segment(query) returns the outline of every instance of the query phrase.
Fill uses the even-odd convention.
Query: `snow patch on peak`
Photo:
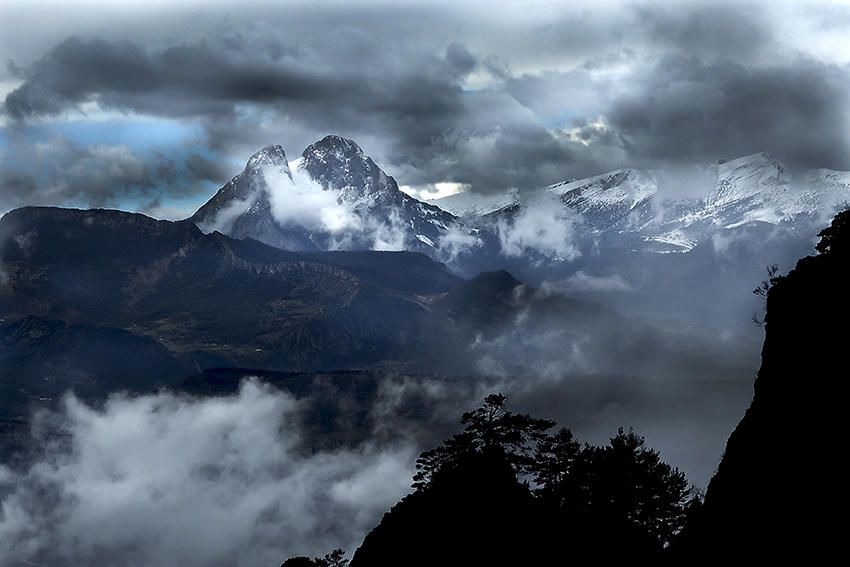
[[[728,171],[743,167],[759,166],[767,164],[773,164],[781,167],[779,161],[771,154],[767,152],[758,152],[729,160],[721,160],[717,163],[721,171]]]

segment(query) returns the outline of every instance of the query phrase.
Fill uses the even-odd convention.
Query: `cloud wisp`
[[[575,227],[581,222],[578,214],[563,206],[558,197],[547,193],[542,193],[527,200],[512,217],[500,217],[495,226],[502,254],[508,257],[526,256],[530,253],[539,253],[558,261],[573,261],[582,255],[575,236]]]

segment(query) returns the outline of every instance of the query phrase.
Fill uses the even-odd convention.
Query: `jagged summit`
[[[639,249],[660,253],[684,253],[711,239],[719,231],[758,224],[776,226],[813,221],[821,224],[850,202],[850,173],[823,169],[790,173],[778,158],[767,152],[758,152],[737,158],[675,171],[624,168],[577,180],[565,180],[541,189],[560,199],[566,207],[579,213],[583,226],[582,231],[596,239],[603,237],[614,243],[620,242],[630,249]],[[434,205],[446,208],[473,224],[478,220],[469,211],[493,211],[491,204],[500,196],[468,192],[432,201]],[[534,192],[526,192],[504,213],[511,214],[530,203],[523,198],[532,197]]]
[[[336,135],[328,135],[307,147],[301,155],[305,160],[312,159],[326,160],[332,157],[337,159],[344,158],[350,158],[354,156],[365,156],[362,148],[353,140]]]
[[[275,144],[266,146],[251,156],[246,165],[246,170],[257,170],[266,165],[277,166],[289,170],[286,154],[282,146]]]
[[[353,202],[365,196],[375,196],[382,193],[389,194],[399,193],[397,182],[385,173],[370,157],[366,155],[355,141],[331,134],[321,139],[304,150],[299,168],[307,172],[311,178],[325,188],[341,191],[343,200]]]

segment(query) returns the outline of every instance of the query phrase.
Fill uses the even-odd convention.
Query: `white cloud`
[[[345,200],[339,191],[324,188],[311,179],[308,173],[296,167],[292,171],[292,180],[271,165],[263,170],[273,217],[282,227],[298,227],[327,237],[328,249],[337,250],[358,249],[364,246],[374,250],[390,251],[405,250],[407,241],[407,228],[398,211],[392,209],[385,218],[378,218],[359,207],[358,203]]]
[[[406,226],[400,214],[395,210],[391,210],[385,223],[373,217],[367,217],[364,222],[367,233],[367,238],[372,240],[372,250],[389,251],[398,251],[406,249],[407,233]]]
[[[164,393],[139,397],[112,396],[100,410],[89,407],[72,396],[65,399],[60,418],[65,435],[37,434],[35,441],[50,447],[23,473],[0,466],[0,565],[24,564],[124,566],[241,566],[276,565],[292,554],[321,554],[340,545],[352,551],[385,510],[407,492],[415,450],[398,444],[384,449],[370,444],[337,450],[312,452],[303,446],[298,427],[299,407],[293,397],[248,380],[234,396],[199,400]],[[39,423],[49,422],[43,414]]]
[[[470,186],[467,184],[451,182],[437,182],[437,183],[415,186],[403,185],[399,187],[400,190],[421,201],[425,201],[437,199],[464,192],[469,190]]]
[[[363,223],[350,203],[343,201],[335,191],[326,190],[320,185],[312,180],[308,174],[296,168],[292,173],[292,179],[281,173],[279,169],[269,165],[263,171],[268,190],[272,214],[281,226],[298,226],[311,230],[319,230],[333,234],[345,231],[359,231],[363,229]]]
[[[554,285],[555,288],[562,288],[566,290],[577,291],[618,292],[625,292],[632,291],[633,287],[623,278],[617,274],[606,276],[597,276],[589,274],[582,270],[580,270],[565,280],[562,285]]]
[[[469,252],[475,248],[479,247],[483,244],[481,239],[475,234],[457,225],[451,225],[439,239],[438,246],[441,258],[445,261],[450,263],[455,261],[460,254]]]
[[[556,196],[545,193],[541,193],[526,201],[513,218],[499,220],[496,227],[503,254],[510,257],[523,255],[532,250],[553,259],[571,261],[579,257],[581,253],[575,240],[575,225],[579,220],[576,214],[565,207]]]

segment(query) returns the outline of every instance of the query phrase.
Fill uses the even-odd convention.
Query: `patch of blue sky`
[[[558,128],[573,127],[576,121],[586,117],[586,115],[573,109],[564,109],[556,113],[552,113],[544,117],[545,126],[549,128]]]
[[[76,120],[46,121],[27,125],[18,131],[26,141],[32,143],[47,142],[59,135],[82,145],[126,145],[133,150],[139,152],[152,151],[184,154],[190,151],[197,151],[193,146],[200,145],[203,139],[203,130],[197,123],[155,118],[129,117],[125,119],[93,120],[80,119]],[[8,142],[9,126],[0,128],[0,145]]]
[[[59,136],[77,145],[86,147],[99,145],[114,146],[125,145],[142,160],[161,156],[173,161],[177,168],[177,176],[168,187],[165,180],[157,180],[164,185],[153,188],[123,189],[120,202],[109,205],[126,210],[138,210],[154,196],[158,196],[163,206],[179,208],[187,207],[198,198],[198,194],[206,192],[213,193],[218,188],[211,182],[201,182],[194,187],[191,196],[186,197],[180,196],[186,189],[174,191],[176,184],[188,184],[185,174],[184,160],[193,152],[211,160],[222,159],[204,144],[204,131],[198,123],[146,117],[130,117],[104,120],[81,119],[45,121],[17,127],[13,135],[9,127],[0,127],[0,152],[9,146],[11,135],[19,136],[18,141],[28,145],[51,142]],[[87,202],[65,202],[66,206],[86,208]]]

